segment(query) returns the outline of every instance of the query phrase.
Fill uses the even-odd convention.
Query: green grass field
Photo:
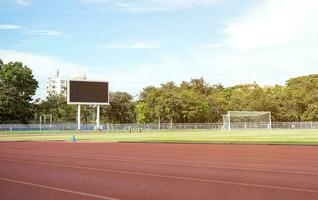
[[[43,132],[35,131],[11,132],[0,132],[0,141],[71,141],[72,136],[74,135],[78,141],[88,141],[111,142],[165,142],[188,143],[236,143],[259,144],[310,144],[314,145],[318,144],[318,130],[283,130],[261,131],[257,130],[224,132],[222,131],[192,131],[187,130],[183,131],[156,131],[139,133],[135,132],[131,133],[127,132],[90,132],[60,131],[41,131]]]

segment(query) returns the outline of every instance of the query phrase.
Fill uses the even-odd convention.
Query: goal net
[[[270,130],[271,128],[271,113],[269,112],[249,111],[229,111],[227,114],[223,115],[223,123],[222,130],[244,129],[266,129]]]

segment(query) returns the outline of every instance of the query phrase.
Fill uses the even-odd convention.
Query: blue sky
[[[34,70],[35,77],[41,82],[37,95],[43,98],[46,79],[59,69],[63,77],[67,79],[72,73],[83,72],[87,74],[88,79],[109,80],[112,91],[126,91],[136,96],[142,88],[149,85],[159,86],[162,82],[173,81],[179,84],[182,80],[203,77],[211,84],[221,83],[227,86],[234,84],[256,82],[262,85],[283,84],[288,78],[317,72],[318,66],[318,1],[314,0],[131,0],[60,0],[54,1],[32,0],[0,0],[0,58],[6,61],[21,61]]]

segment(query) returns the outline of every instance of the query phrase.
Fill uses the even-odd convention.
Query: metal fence
[[[102,125],[104,131],[138,131],[142,130],[144,131],[161,130],[165,131],[166,130],[223,130],[223,122],[219,123],[165,123],[157,124],[159,123],[136,124],[106,124]],[[249,122],[247,123],[231,123],[231,130],[240,129],[238,130],[259,129],[291,129],[289,130],[298,129],[318,129],[318,122],[272,122],[270,128],[267,123],[266,125],[255,122]],[[60,131],[77,130],[77,123],[63,123],[61,124],[0,124],[0,132],[17,131]],[[93,131],[95,124],[81,124],[81,130],[88,131]]]

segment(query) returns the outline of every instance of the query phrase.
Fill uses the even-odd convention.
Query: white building
[[[86,78],[87,78],[85,73],[79,72],[77,73],[75,73],[70,76],[70,79],[73,80],[86,80]]]
[[[66,96],[67,88],[67,80],[61,78],[59,70],[58,70],[56,74],[53,76],[48,78],[46,89],[46,93],[47,97],[51,95],[62,95]],[[84,73],[75,73],[70,76],[70,80],[86,80],[86,74]]]
[[[64,94],[62,95],[66,96],[67,86],[67,80],[66,80],[61,79],[59,71],[59,69],[56,74],[48,79],[46,89],[46,95],[48,96],[53,95],[57,95]]]

